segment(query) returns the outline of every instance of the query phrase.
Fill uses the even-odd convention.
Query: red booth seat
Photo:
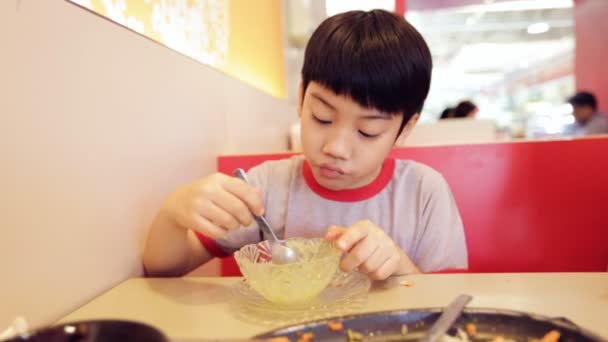
[[[464,224],[469,255],[469,272],[556,272],[607,271],[608,261],[608,138],[574,140],[405,148],[394,149],[391,156],[401,159],[411,159],[427,164],[442,173],[450,185],[459,208]],[[231,173],[237,166],[247,169],[266,160],[285,158],[292,154],[279,154],[224,156],[218,157],[218,168],[220,172]],[[222,260],[222,276],[240,275],[234,260],[230,257]]]

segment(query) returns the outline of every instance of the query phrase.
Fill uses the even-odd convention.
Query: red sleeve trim
[[[196,232],[195,233],[201,243],[209,253],[215,257],[224,258],[230,256],[230,254],[226,253],[217,243],[215,240],[199,232],[194,231]]]
[[[433,271],[435,272],[430,272],[430,274],[443,274],[462,273],[469,273],[468,269],[443,269],[445,270]]]

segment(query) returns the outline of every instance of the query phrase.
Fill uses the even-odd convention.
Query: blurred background
[[[581,89],[596,93],[604,107],[608,91],[600,58],[608,53],[608,44],[602,34],[608,31],[604,19],[608,0],[281,0],[268,0],[253,2],[238,0],[159,1],[109,0],[69,0],[111,20],[280,99],[293,107],[297,105],[297,94],[305,46],[314,29],[327,17],[349,10],[385,9],[403,16],[420,31],[430,46],[434,63],[431,88],[416,134],[399,145],[461,143],[561,137],[568,126],[576,125],[572,107],[566,100]],[[458,129],[438,128],[455,124],[437,123],[445,109],[452,109],[465,100],[475,110],[468,117],[477,119],[467,124],[459,123]],[[297,149],[297,121],[288,133],[291,137],[287,148]]]
[[[436,121],[444,109],[466,99],[475,103],[479,110],[476,118],[493,120],[498,131],[511,138],[531,138],[558,135],[566,124],[573,123],[572,108],[565,100],[575,92],[575,3],[571,0],[430,0],[409,0],[401,3],[406,19],[420,31],[429,44],[434,60],[432,86],[422,114],[422,122]],[[380,8],[393,11],[399,6],[399,1],[290,0],[286,2],[286,21],[287,25],[286,70],[289,101],[295,101],[304,48],[310,33],[326,16],[349,10]],[[606,45],[606,41],[591,43]]]

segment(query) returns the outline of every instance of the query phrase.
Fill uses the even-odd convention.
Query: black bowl
[[[89,321],[81,321],[62,324],[33,331],[22,337],[16,337],[3,342],[21,342],[25,341],[30,342],[115,342],[119,341],[132,342],[168,342],[168,340],[162,332],[151,326],[141,323],[129,321],[113,320],[93,320]]]

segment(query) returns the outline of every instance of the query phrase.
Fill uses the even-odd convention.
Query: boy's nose
[[[323,146],[322,152],[332,157],[332,158],[345,160],[350,158],[351,154],[351,148],[349,140],[347,136],[343,133],[338,132],[333,134],[328,138]]]

